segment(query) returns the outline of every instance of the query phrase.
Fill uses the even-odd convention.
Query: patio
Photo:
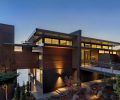
[[[102,82],[102,80],[96,80],[94,81],[83,83],[82,82],[81,87],[75,84],[72,85],[72,87],[66,87],[60,88],[52,92],[45,94],[41,94],[41,93],[40,91],[36,92],[33,93],[34,97],[35,95],[36,100],[75,100],[73,99],[72,99],[74,95],[77,95],[75,94],[80,95],[78,96],[82,99],[79,100],[85,100],[83,99],[87,100],[85,99],[90,100],[103,100],[101,96],[98,95],[98,91],[96,92],[90,91],[92,90],[91,87],[92,84],[98,84],[97,88],[98,86],[99,92],[101,88],[99,88],[100,85],[99,84],[103,83]],[[112,98],[111,100],[113,100]],[[115,98],[114,100],[116,100]]]

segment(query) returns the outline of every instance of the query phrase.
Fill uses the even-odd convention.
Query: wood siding
[[[5,70],[4,66],[5,67],[6,65],[6,69],[9,70],[22,69],[37,68],[39,67],[39,54],[37,53],[33,53],[31,49],[33,47],[29,47],[25,46],[23,47],[23,51],[21,52],[14,52],[14,46],[12,45],[0,45],[0,56],[1,54],[0,59],[0,68],[1,70]]]
[[[39,66],[39,62],[38,53],[33,53],[31,47],[23,47],[23,52],[15,52],[15,56],[16,66],[18,68],[38,68]]]
[[[63,87],[65,85],[64,82],[64,77],[67,76],[71,76],[72,74],[72,49],[53,47],[44,47],[43,50],[43,91],[44,93],[52,91],[60,87]]]

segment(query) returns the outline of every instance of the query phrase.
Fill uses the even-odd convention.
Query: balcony
[[[100,64],[92,65],[85,65],[83,66],[82,64],[81,69],[94,72],[98,72],[104,74],[112,75],[116,75],[120,74],[120,63],[98,63]]]

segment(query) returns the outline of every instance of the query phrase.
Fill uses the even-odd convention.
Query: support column
[[[78,30],[78,31],[71,33],[75,35],[75,37],[73,41],[73,46],[76,48],[73,50],[72,57],[73,59],[72,62],[73,69],[74,67],[77,71],[77,81],[81,83],[80,80],[80,73],[81,59],[81,30]]]

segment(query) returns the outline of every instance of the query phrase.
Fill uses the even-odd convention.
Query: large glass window
[[[84,47],[84,43],[81,43],[81,46]]]
[[[113,54],[117,54],[117,52],[115,51],[113,51]]]
[[[40,69],[36,69],[36,78],[40,83]]]
[[[42,54],[39,55],[39,60],[42,60]]]
[[[40,82],[42,85],[43,81],[43,71],[44,70],[40,69]]]
[[[97,45],[97,48],[101,48],[101,45]]]
[[[42,76],[43,77],[42,73],[43,75],[43,71],[40,69],[36,69],[36,78],[42,85],[42,78],[43,80]]]
[[[90,47],[90,44],[85,44],[85,47]]]
[[[109,45],[109,49],[112,49],[111,45],[110,47]]]
[[[96,48],[96,45],[94,44],[93,43],[92,48]]]
[[[51,38],[45,38],[45,43],[51,44],[52,43]]]
[[[52,39],[52,44],[59,44],[59,40],[57,39]]]
[[[81,62],[82,60],[81,64],[82,66],[86,66],[90,65],[90,50],[88,49],[82,49],[81,52]]]
[[[55,44],[59,45],[59,40],[57,39],[45,38],[45,43],[50,44]],[[72,41],[66,40],[60,40],[60,45],[63,45],[72,46]]]
[[[84,49],[81,49],[81,64],[83,67],[84,63]]]
[[[90,51],[91,50],[88,49],[84,50],[84,62],[85,66],[91,65],[90,64]]]
[[[65,45],[72,46],[72,41],[62,40],[60,40],[60,45]]]
[[[110,50],[110,54],[113,54],[112,50],[111,52]]]
[[[68,46],[72,46],[72,41],[67,41],[67,44]]]
[[[108,46],[102,46],[103,49],[108,49]]]
[[[65,40],[60,40],[60,45],[66,45],[67,43],[67,41]]]
[[[104,53],[104,50],[99,50],[99,53]]]
[[[14,51],[17,52],[22,52],[22,46],[14,46]]]
[[[106,54],[109,54],[109,51],[105,51]]]
[[[50,44],[59,44],[59,40],[57,39],[45,38],[45,43]]]

